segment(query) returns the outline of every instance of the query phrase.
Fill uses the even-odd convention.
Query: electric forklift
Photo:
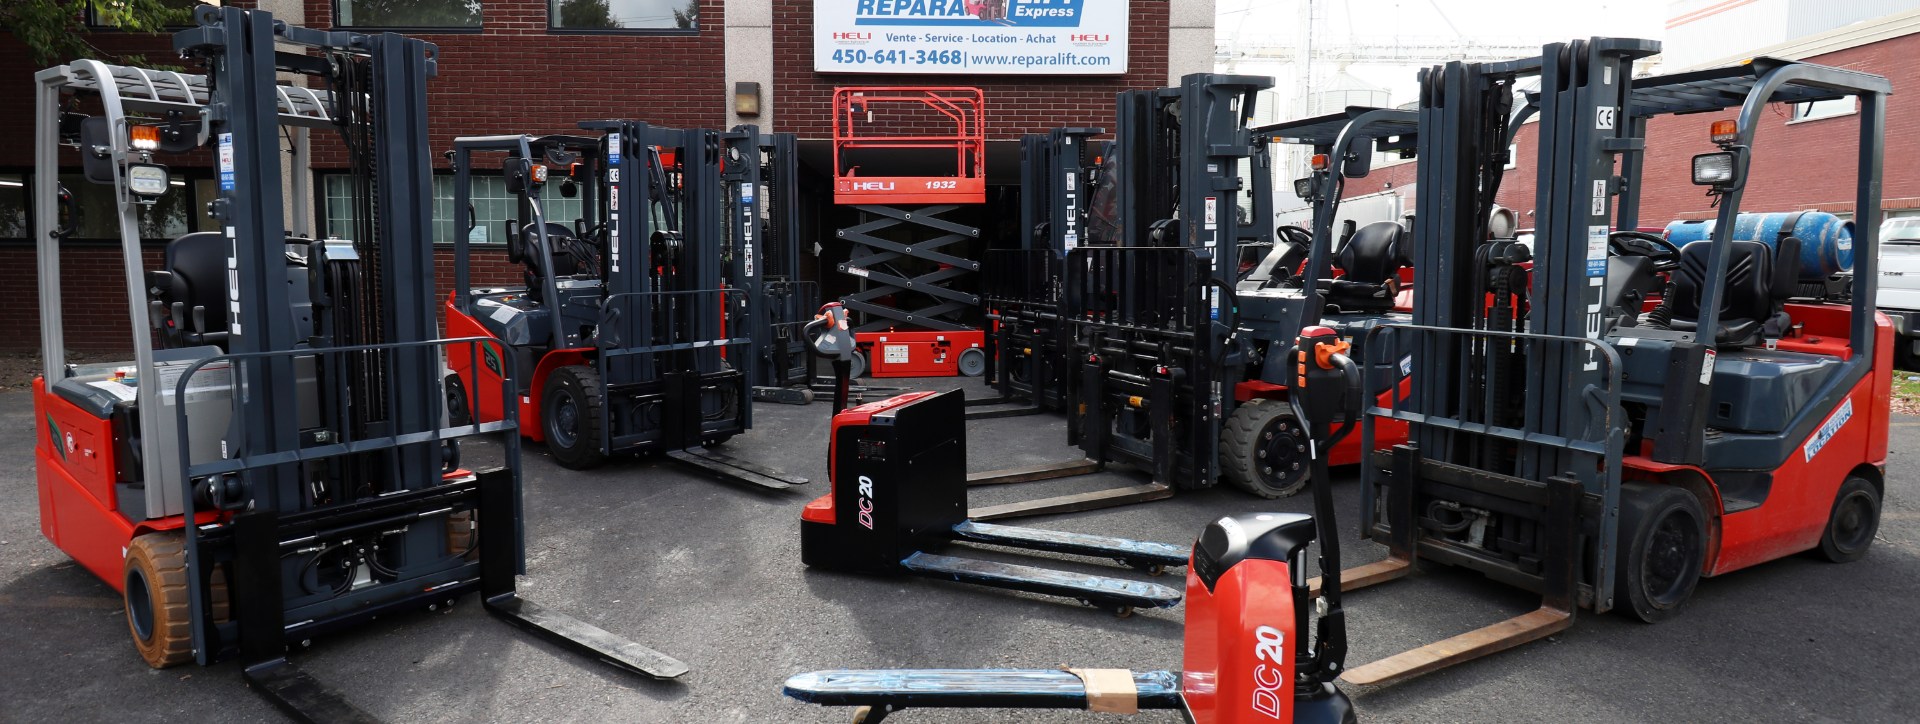
[[[525,570],[517,443],[504,445],[504,467],[469,470],[458,465],[460,439],[516,429],[513,415],[486,423],[450,421],[441,385],[444,353],[457,346],[498,346],[489,341],[439,339],[434,318],[426,84],[436,71],[436,46],[399,35],[312,30],[288,25],[261,11],[201,6],[173,46],[207,75],[77,61],[37,73],[34,200],[44,372],[34,383],[37,482],[43,534],[124,596],[126,622],[140,656],[153,668],[237,659],[249,685],[298,720],[366,721],[372,718],[287,661],[289,650],[369,621],[449,604],[478,591],[488,611],[564,647],[637,675],[671,679],[687,672],[685,664],[517,596],[514,578]],[[80,211],[58,185],[62,145],[76,147],[85,181],[113,187],[132,327],[130,362],[66,365],[60,258]],[[154,268],[143,262],[140,209],[176,191],[165,160],[205,152],[217,161],[218,195],[207,209],[215,227],[174,238]],[[352,166],[353,238],[309,239],[307,225],[304,158],[313,131],[340,135]],[[294,158],[294,193],[284,194],[282,158]],[[279,73],[314,82],[279,83]]]
[[[769,332],[759,321],[768,306],[754,252],[758,244],[761,133],[749,125],[730,132],[668,129],[637,121],[581,122],[586,135],[462,137],[454,141],[454,226],[455,287],[445,304],[449,327],[456,334],[499,340],[516,369],[528,370],[503,397],[503,368],[489,355],[453,355],[450,379],[475,420],[504,420],[510,400],[523,420],[521,435],[546,445],[558,463],[572,469],[593,469],[612,455],[657,452],[726,479],[779,491],[808,481],[709,449],[750,428],[756,360],[753,336]],[[503,227],[507,260],[523,265],[523,286],[475,288],[470,283],[473,177],[482,160],[497,160],[518,212]],[[548,187],[579,201],[580,216],[565,222],[551,218]]]
[[[1260,513],[1225,516],[1207,525],[1192,546],[1187,576],[1183,671],[1136,672],[1120,669],[939,669],[829,670],[794,675],[782,687],[786,696],[818,705],[860,707],[853,721],[873,724],[909,708],[1085,709],[1096,712],[1131,714],[1141,710],[1181,710],[1195,724],[1251,724],[1257,722],[1354,722],[1352,703],[1333,683],[1344,669],[1347,640],[1341,595],[1338,535],[1324,454],[1312,458],[1315,514]],[[1286,354],[1294,393],[1286,401],[1307,425],[1316,450],[1329,450],[1360,423],[1361,370],[1346,354],[1348,346],[1330,327],[1305,329]],[[1319,538],[1319,568],[1331,573],[1310,589],[1306,573],[1308,547]],[[882,414],[910,414],[916,405],[939,404],[949,394],[901,400]]]
[[[1567,630],[1581,607],[1656,622],[1677,614],[1702,579],[1806,551],[1838,563],[1866,555],[1877,529],[1888,450],[1891,325],[1874,308],[1887,79],[1855,71],[1763,57],[1729,67],[1636,79],[1633,61],[1660,52],[1655,40],[1595,38],[1547,45],[1539,57],[1494,63],[1449,63],[1422,71],[1415,271],[1420,298],[1411,324],[1384,324],[1367,332],[1369,347],[1395,338],[1413,351],[1411,393],[1369,407],[1362,424],[1363,448],[1380,440],[1383,421],[1406,422],[1409,439],[1362,461],[1364,535],[1387,545],[1388,558],[1345,573],[1350,589],[1405,577],[1422,561],[1465,568],[1542,596],[1533,612],[1349,670],[1349,683],[1383,686]],[[1840,98],[1858,100],[1856,218],[1850,236],[1827,232],[1823,223],[1743,223],[1741,199],[1768,105]],[[1644,175],[1679,171],[1678,162],[1644,157],[1645,137],[1655,117],[1719,112],[1689,166],[1718,217],[1710,233],[1687,243],[1637,231]],[[1488,224],[1514,127],[1539,117],[1537,223],[1531,245],[1491,234]],[[1516,87],[1531,78],[1539,85],[1516,110]]]

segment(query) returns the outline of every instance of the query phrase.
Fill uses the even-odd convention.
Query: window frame
[[[332,29],[352,31],[391,32],[406,34],[481,34],[486,28],[486,1],[482,0],[479,23],[471,26],[456,26],[350,25],[342,23],[340,9],[342,2],[350,2],[354,0],[328,0]]]
[[[556,24],[558,15],[555,5],[556,0],[545,0],[547,16],[547,33],[554,35],[617,35],[679,37],[696,37],[702,32],[703,26],[697,18],[693,29],[674,28],[575,28],[563,27]]]
[[[1846,97],[1816,101],[1808,101],[1788,104],[1789,110],[1789,118],[1786,125],[1793,125],[1856,115],[1859,108],[1857,97],[1847,96]],[[1800,109],[1804,107],[1811,111],[1813,107],[1821,103],[1827,103],[1835,101],[1846,101],[1848,105],[1848,110],[1820,115],[1801,115]]]
[[[332,238],[329,228],[331,202],[327,192],[328,178],[350,176],[351,172],[341,169],[310,169],[314,179],[311,187],[314,198],[314,222],[317,238]],[[489,241],[469,241],[470,249],[505,251],[506,239],[492,240],[493,232],[489,227]],[[453,219],[450,214],[446,219],[433,218],[432,222],[436,228],[443,220],[449,227],[450,238],[444,242],[436,238],[430,241],[435,249],[451,249],[455,244],[452,227]],[[476,170],[470,176],[475,179],[504,179],[504,175],[498,171]],[[450,190],[454,172],[449,169],[434,169],[432,179],[446,179]],[[436,195],[431,202],[437,207],[441,200]],[[571,219],[564,222],[556,222],[550,218],[549,222],[571,224]],[[451,190],[446,203],[452,205]]]
[[[174,188],[186,189],[185,193],[192,195],[188,200],[187,233],[213,229],[196,229],[204,214],[200,211],[211,198],[202,198],[197,195],[198,182],[215,180],[211,169],[195,167],[168,167],[172,180],[186,182]],[[23,217],[27,232],[27,236],[0,236],[0,246],[34,245],[35,209],[32,203],[32,186],[38,171],[31,167],[17,166],[0,166],[0,175],[21,177],[26,185],[22,187],[28,202],[23,209]],[[61,246],[81,246],[120,245],[120,236],[86,236],[74,235],[61,240]],[[142,246],[164,246],[176,237],[162,237],[140,236]],[[85,171],[78,167],[62,166],[55,175],[82,175]]]

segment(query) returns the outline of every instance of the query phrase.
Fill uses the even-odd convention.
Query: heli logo
[[[857,493],[859,497],[858,510],[858,519],[861,525],[870,530],[874,529],[873,503],[874,489],[874,484],[871,478],[867,476],[859,476]]]
[[[1282,702],[1291,698],[1291,682],[1284,669],[1287,658],[1284,633],[1272,627],[1263,625],[1255,629],[1254,657],[1258,660],[1265,662],[1257,665],[1253,672],[1255,688],[1251,704],[1253,711],[1279,721],[1283,714]]]
[[[980,26],[1079,27],[1083,0],[1002,0],[998,2],[981,2],[975,0],[855,0],[855,25],[933,26]]]
[[[850,191],[870,192],[883,191],[894,191],[896,187],[892,181],[856,181],[854,182],[842,182],[843,190]]]
[[[1108,34],[1073,34],[1069,36],[1070,42],[1077,43],[1098,44],[1111,42],[1112,35]]]
[[[832,39],[837,42],[846,42],[863,43],[873,40],[873,33],[840,32],[836,32],[832,34]]]

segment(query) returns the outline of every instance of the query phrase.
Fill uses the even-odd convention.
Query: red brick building
[[[885,75],[814,72],[814,1],[808,0],[237,0],[232,4],[264,7],[294,25],[408,33],[439,45],[439,76],[430,86],[431,135],[438,153],[459,135],[570,132],[581,119],[630,118],[667,126],[724,128],[743,123],[800,135],[808,189],[824,189],[831,89],[847,85],[971,85],[985,91],[992,205],[979,213],[982,223],[1001,215],[1018,187],[1018,136],[1056,126],[1111,126],[1116,91],[1165,86],[1183,74],[1212,68],[1213,6],[1200,0],[1083,0],[1089,7],[1123,5],[1127,14],[1126,72],[1106,75]],[[63,254],[69,344],[80,349],[125,349],[129,333],[117,241],[105,227],[84,229]],[[37,337],[36,284],[25,184],[33,170],[30,143],[0,144],[0,304],[16,312],[0,317],[0,349],[33,349]],[[0,33],[0,95],[17,100],[0,114],[0,134],[16,139],[32,138],[32,75],[37,69],[18,40]],[[212,194],[211,172],[202,164],[173,164],[180,204],[149,228],[150,264],[169,238],[211,224],[196,212]],[[313,226],[323,235],[341,221],[339,204],[329,204],[329,190],[345,171],[345,157],[333,141],[316,132],[312,156]],[[172,61],[170,38],[100,31],[91,40],[108,53],[144,53],[151,64]],[[838,255],[831,231],[847,218],[823,194],[809,193],[803,218],[821,244],[827,264]],[[476,253],[476,282],[499,284],[519,277],[498,248],[481,245]],[[480,183],[475,199],[482,230],[507,207],[504,197]],[[436,183],[437,244],[450,243],[450,183]],[[758,114],[735,114],[736,83],[758,83]],[[444,286],[453,276],[443,252],[439,278]],[[100,203],[89,190],[85,203]]]
[[[1851,99],[1806,106],[1772,105],[1756,135],[1749,182],[1742,198],[1742,209],[1750,211],[1822,210],[1844,216],[1852,216],[1860,118]],[[1920,31],[1920,11],[1820,33],[1748,53],[1811,62],[1882,75],[1890,80],[1895,94],[1887,105],[1882,207],[1888,216],[1920,213],[1920,165],[1911,162],[1920,147],[1920,107],[1900,99],[1920,89]],[[1644,226],[1663,226],[1671,220],[1713,218],[1703,189],[1690,184],[1691,156],[1713,150],[1708,131],[1713,121],[1734,118],[1735,111],[1723,113],[1657,117],[1648,126],[1640,219]],[[1505,175],[1498,201],[1520,214],[1522,228],[1529,226],[1534,213],[1537,127],[1531,124],[1518,132],[1514,165]],[[1407,187],[1415,182],[1416,163],[1379,167],[1367,178],[1347,181],[1344,195],[1350,197]],[[1411,195],[1404,206],[1411,213]]]

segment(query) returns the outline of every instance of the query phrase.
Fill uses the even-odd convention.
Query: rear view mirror
[[[112,156],[113,140],[111,136],[111,127],[108,119],[102,116],[90,116],[80,122],[80,154],[85,179],[93,183],[111,185],[115,183],[115,170]]]
[[[1361,178],[1370,174],[1373,155],[1373,138],[1355,138],[1347,149],[1343,151],[1341,170],[1342,175],[1348,178]]]

